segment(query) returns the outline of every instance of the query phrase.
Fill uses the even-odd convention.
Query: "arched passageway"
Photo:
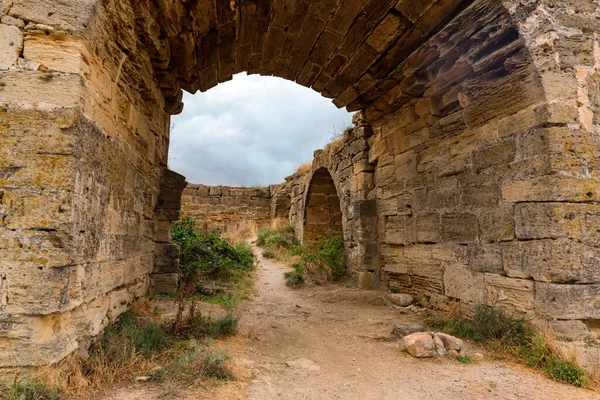
[[[319,168],[314,174],[311,179],[306,198],[304,217],[303,242],[308,243],[314,242],[320,237],[330,232],[342,233],[342,212],[340,206],[340,201],[332,176],[326,168]]]
[[[559,338],[588,337],[599,318],[600,281],[597,266],[600,167],[597,161],[600,123],[598,4],[591,0],[557,2],[550,0],[234,0],[141,0],[29,1],[0,2],[0,330],[0,366],[52,363],[88,344],[137,297],[146,294],[151,279],[170,279],[176,271],[161,262],[172,253],[169,234],[170,222],[178,218],[184,178],[167,171],[170,116],[182,111],[182,91],[206,90],[242,71],[282,77],[309,87],[350,110],[362,110],[366,125],[340,151],[330,155],[339,189],[351,199],[343,207],[348,235],[356,245],[351,249],[358,268],[385,272],[395,285],[440,305],[455,300],[467,305],[501,299],[508,308],[524,317],[551,320],[560,332],[571,319],[582,333]],[[568,342],[568,346],[583,349],[578,359],[597,363],[600,339],[592,345]]]

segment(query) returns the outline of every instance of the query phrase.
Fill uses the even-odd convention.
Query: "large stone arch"
[[[242,71],[282,77],[308,86],[350,110],[363,110],[363,121],[346,147],[326,157],[349,199],[347,210],[353,263],[375,282],[382,270],[387,281],[424,296],[431,304],[457,299],[467,305],[500,295],[524,315],[580,325],[589,335],[600,316],[594,304],[600,294],[597,264],[598,166],[598,108],[597,5],[591,0],[557,3],[550,0],[325,0],[245,0],[45,1],[16,0],[0,2],[0,104],[0,222],[0,366],[54,362],[87,344],[136,297],[145,293],[150,280],[174,271],[164,260],[176,255],[169,243],[169,222],[177,217],[182,178],[167,172],[170,115],[181,111],[182,91],[206,90]],[[564,263],[578,266],[565,271]]]

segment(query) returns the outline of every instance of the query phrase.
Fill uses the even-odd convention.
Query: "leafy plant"
[[[286,285],[292,287],[298,287],[304,284],[304,275],[305,269],[300,263],[292,265],[293,270],[288,272],[284,273],[284,277],[286,281]]]
[[[0,382],[0,398],[6,400],[64,400],[67,398],[60,393],[58,389],[50,387],[41,383],[34,379],[30,378],[18,379],[11,381]]]
[[[521,319],[516,319],[507,315],[504,310],[488,305],[476,305],[475,314],[472,320],[462,319],[455,317],[447,319],[443,318],[429,319],[425,321],[429,327],[456,336],[471,339],[483,343],[493,350],[508,354],[520,360],[528,366],[543,371],[552,379],[580,387],[584,385],[586,377],[585,372],[572,363],[561,358],[545,341],[530,324]]]
[[[472,362],[471,358],[467,355],[460,355],[455,359],[458,361],[465,364],[469,364]]]

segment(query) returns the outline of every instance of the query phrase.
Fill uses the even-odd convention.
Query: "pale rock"
[[[425,358],[434,357],[437,355],[435,345],[433,338],[430,334],[423,332],[419,332],[406,336],[402,339],[403,345],[407,352],[412,356],[418,358]]]
[[[434,341],[436,354],[440,356],[445,356],[447,353],[447,351],[442,340],[441,339],[438,335],[434,335],[433,339]]]
[[[23,48],[23,35],[21,31],[17,26],[5,25],[1,24],[0,27],[0,70],[7,70],[16,62]]]
[[[457,358],[459,356],[459,352],[457,350],[451,349],[449,350],[448,351],[448,356],[453,358]]]
[[[462,349],[463,345],[463,340],[460,339],[450,335],[443,333],[436,333],[435,336],[440,338],[440,339],[443,343],[445,348],[448,350],[454,350],[458,351]]]
[[[473,353],[470,357],[472,361],[482,361],[486,358],[485,357],[482,353],[476,352],[478,353]]]
[[[392,293],[388,295],[388,299],[392,304],[403,307],[406,307],[412,304],[413,300],[414,300],[412,296],[408,294],[398,293]]]
[[[316,372],[320,371],[320,367],[313,361],[305,358],[299,358],[301,359],[294,360],[290,360],[285,362],[285,365],[290,368],[297,369],[305,370],[311,372]]]
[[[423,332],[426,328],[424,324],[416,322],[405,322],[394,325],[391,334],[396,337],[402,338],[408,335],[418,332]]]

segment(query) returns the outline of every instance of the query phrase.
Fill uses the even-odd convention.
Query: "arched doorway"
[[[320,237],[330,232],[342,233],[342,215],[339,198],[337,192],[332,176],[326,168],[319,168],[313,175],[308,188],[305,205],[304,219],[303,240],[304,243],[313,243]]]

